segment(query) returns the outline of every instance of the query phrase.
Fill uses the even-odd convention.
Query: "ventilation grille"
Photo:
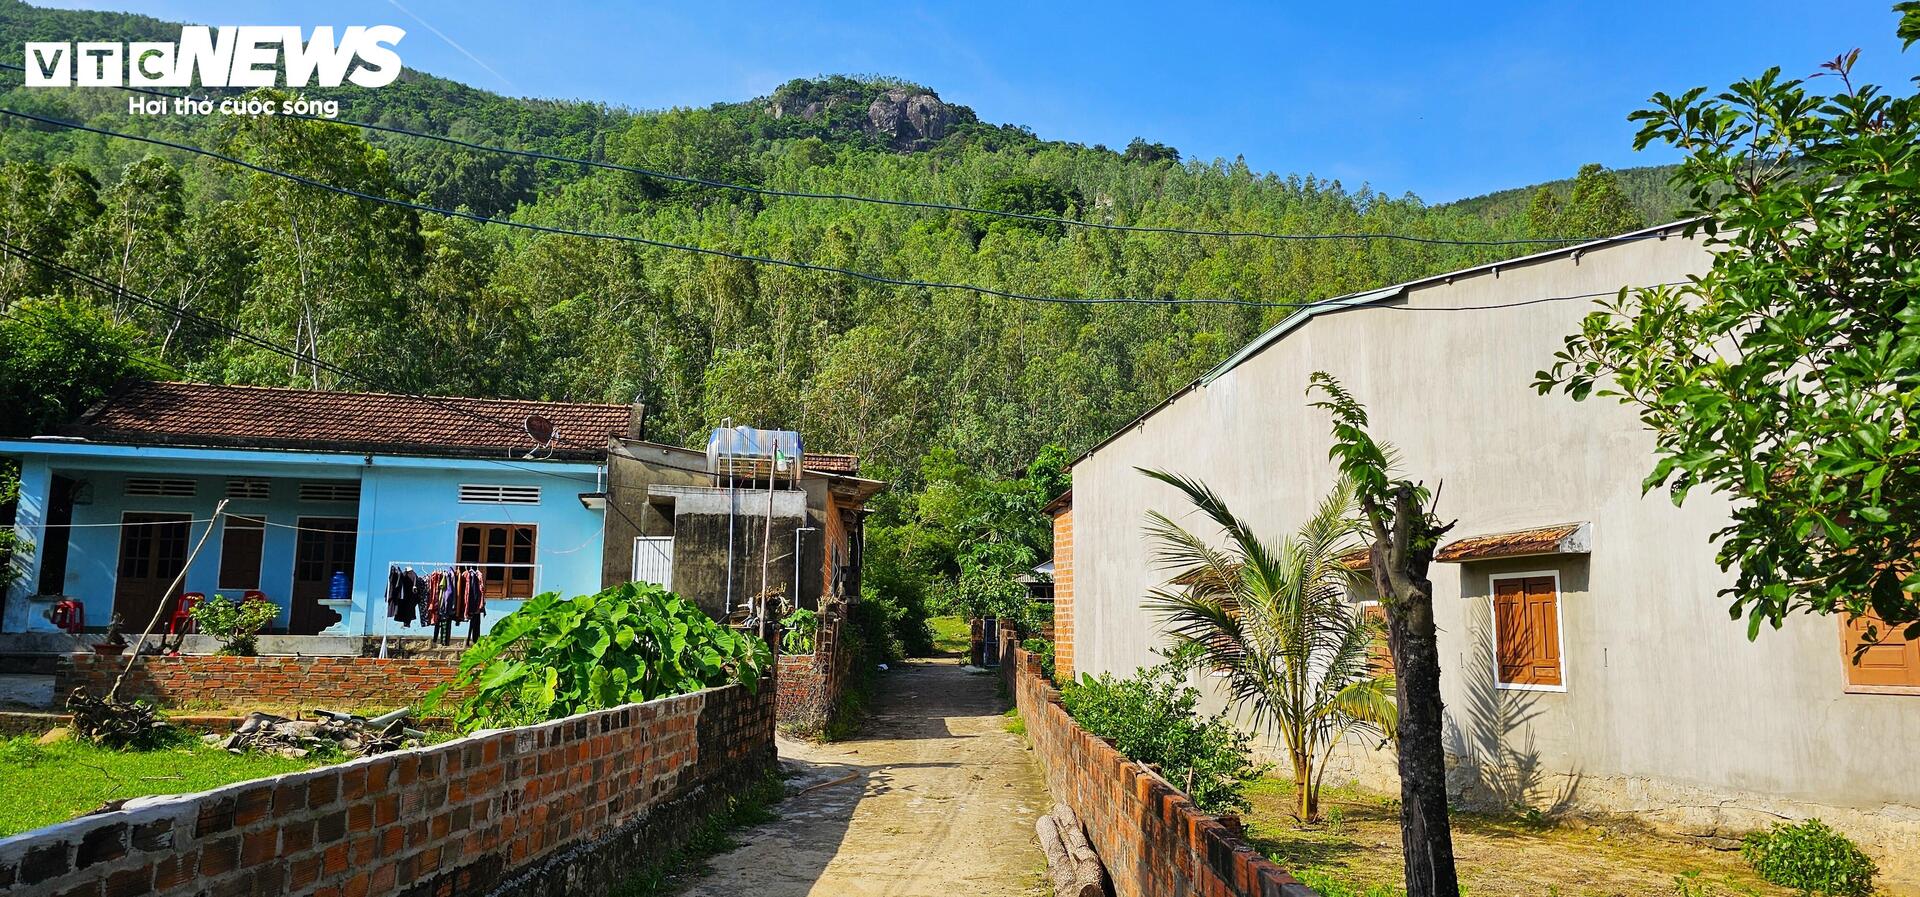
[[[131,477],[126,480],[125,495],[132,497],[192,497],[196,495],[197,489],[195,480],[147,477]]]
[[[265,500],[271,498],[271,483],[264,479],[229,479],[226,485],[226,498],[234,500]]]
[[[352,481],[317,481],[301,483],[299,487],[299,500],[307,502],[358,502],[360,494],[360,484]]]
[[[496,485],[488,484],[461,484],[459,488],[459,502],[466,503],[537,505],[541,500],[541,488],[537,486]]]

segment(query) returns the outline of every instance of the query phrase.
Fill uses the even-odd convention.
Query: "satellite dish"
[[[555,425],[550,419],[538,414],[528,414],[524,421],[525,432],[536,443],[543,446],[551,442],[555,433]]]

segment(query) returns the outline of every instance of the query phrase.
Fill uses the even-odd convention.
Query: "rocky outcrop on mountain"
[[[904,151],[923,149],[947,135],[957,118],[954,109],[930,92],[912,92],[905,88],[892,88],[875,98],[868,106],[868,133],[885,138],[894,149]]]
[[[843,133],[856,129],[881,144],[900,153],[928,149],[952,132],[956,125],[975,119],[968,108],[947,103],[929,89],[909,86],[886,87],[836,78],[835,83],[803,80],[786,84],[770,98],[763,111],[775,120],[796,119],[822,124],[826,129]]]

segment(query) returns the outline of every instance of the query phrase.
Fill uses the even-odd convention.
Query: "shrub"
[[[1055,677],[1056,669],[1056,659],[1055,644],[1051,641],[1037,637],[1025,639],[1021,646],[1025,651],[1038,657],[1043,675],[1051,682]]]
[[[530,723],[733,683],[756,687],[772,656],[764,641],[716,623],[692,603],[654,584],[626,583],[595,594],[565,599],[552,592],[540,594],[495,624],[488,634],[464,653],[457,677],[428,694],[433,706],[451,689],[471,690],[457,711],[455,721],[462,729]]]
[[[235,602],[221,595],[215,595],[194,606],[189,612],[202,631],[218,640],[222,645],[217,654],[233,656],[257,656],[257,634],[277,618],[280,612],[279,606],[268,601]]]
[[[1873,880],[1878,871],[1877,866],[1850,839],[1815,818],[1802,823],[1789,825],[1776,824],[1770,831],[1749,833],[1743,841],[1741,852],[1757,873],[1768,882],[1799,890],[1803,894],[1837,895],[1841,897],[1868,897],[1873,891]]]
[[[894,663],[908,656],[923,656],[931,652],[932,630],[923,607],[916,609],[887,592],[869,586],[863,588],[861,600],[851,605],[850,616],[854,631],[865,635],[867,648],[864,653],[856,652],[854,656],[865,661],[870,668],[880,663]]]
[[[1199,692],[1184,684],[1178,672],[1166,665],[1143,669],[1122,680],[1105,673],[1097,679],[1089,675],[1062,688],[1062,703],[1079,725],[1096,735],[1112,740],[1118,750],[1129,758],[1158,766],[1162,775],[1186,792],[1202,812],[1220,814],[1248,808],[1243,789],[1262,772],[1251,760],[1250,738],[1220,714],[1202,718],[1195,713]]]
[[[804,608],[796,608],[788,613],[781,621],[782,629],[781,643],[784,652],[792,654],[809,654],[813,652],[817,643],[820,626],[820,618],[815,611]]]

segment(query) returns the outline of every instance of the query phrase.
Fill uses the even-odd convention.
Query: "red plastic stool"
[[[54,625],[70,634],[78,635],[84,630],[85,624],[84,604],[74,599],[63,599],[53,605],[49,615],[50,620]]]

